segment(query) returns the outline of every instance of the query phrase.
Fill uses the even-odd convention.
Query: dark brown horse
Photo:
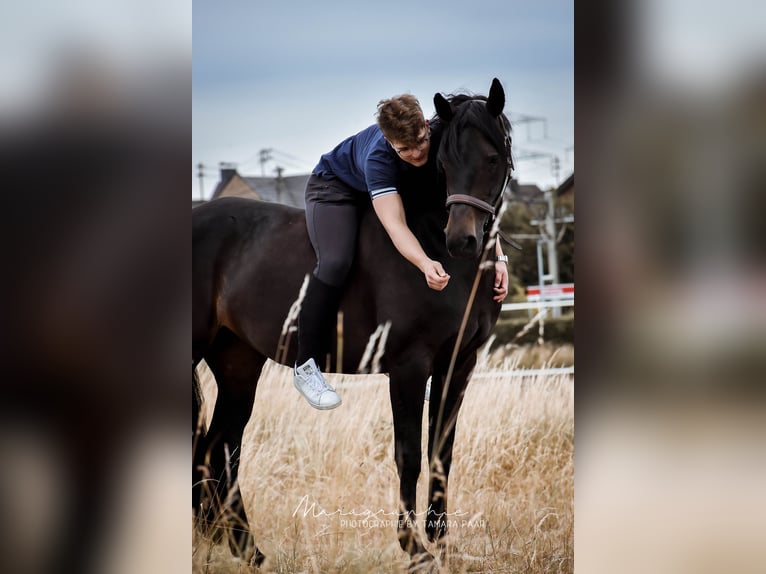
[[[438,178],[414,175],[400,186],[409,224],[430,257],[441,262],[452,279],[441,293],[428,288],[421,273],[398,253],[372,210],[367,210],[360,225],[357,256],[341,303],[344,337],[341,370],[356,373],[369,338],[380,325],[390,325],[381,369],[389,374],[395,441],[395,458],[400,480],[399,544],[412,556],[430,557],[412,526],[421,461],[421,427],[427,378],[432,377],[429,426],[431,473],[426,529],[429,540],[436,541],[446,534],[446,490],[452,457],[455,423],[479,347],[487,340],[501,308],[493,299],[494,266],[479,266],[491,248],[490,227],[512,169],[509,122],[502,112],[506,99],[500,82],[494,79],[488,97],[459,95],[446,98],[436,93],[434,100],[439,121],[434,121],[432,151],[440,168]],[[234,553],[263,558],[252,543],[236,480],[242,434],[252,410],[257,381],[267,357],[292,366],[296,345],[284,347],[283,324],[316,260],[307,235],[304,211],[285,206],[240,198],[224,198],[193,210],[193,367],[204,358],[215,376],[218,392],[213,418],[206,435],[198,431],[199,397],[195,379],[193,422],[195,432],[194,509],[207,508],[206,519],[218,512],[215,496],[208,500],[200,487],[203,477],[217,479],[218,495],[228,497],[240,522],[230,542]]]

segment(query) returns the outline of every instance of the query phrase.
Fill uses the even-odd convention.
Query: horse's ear
[[[503,88],[501,84],[497,78],[494,78],[492,82],[486,106],[489,112],[493,117],[499,116],[505,105],[505,96]]]
[[[453,118],[454,114],[453,108],[450,103],[439,93],[434,94],[434,103],[437,114],[441,120],[445,122],[449,122]]]

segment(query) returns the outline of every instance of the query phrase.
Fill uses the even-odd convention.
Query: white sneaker
[[[313,407],[320,410],[327,410],[335,408],[341,404],[341,399],[333,387],[328,384],[312,357],[302,365],[294,368],[294,385],[309,403]]]

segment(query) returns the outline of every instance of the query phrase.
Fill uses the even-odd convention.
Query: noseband
[[[466,194],[454,194],[447,197],[446,204],[446,208],[454,204],[464,204],[469,205],[490,214],[494,218],[496,211],[495,207],[484,201]]]

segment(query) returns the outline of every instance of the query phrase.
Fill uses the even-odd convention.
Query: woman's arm
[[[494,301],[500,302],[507,296],[509,279],[508,274],[507,262],[501,248],[499,235],[495,237],[495,252],[496,256],[494,289],[495,295],[493,298]],[[502,256],[504,260],[496,260]]]
[[[401,197],[397,194],[388,194],[376,198],[372,201],[375,212],[399,253],[420,270],[425,276],[428,286],[432,289],[440,291],[446,287],[450,277],[443,268],[440,262],[432,260],[426,255],[417,239],[407,225]]]

